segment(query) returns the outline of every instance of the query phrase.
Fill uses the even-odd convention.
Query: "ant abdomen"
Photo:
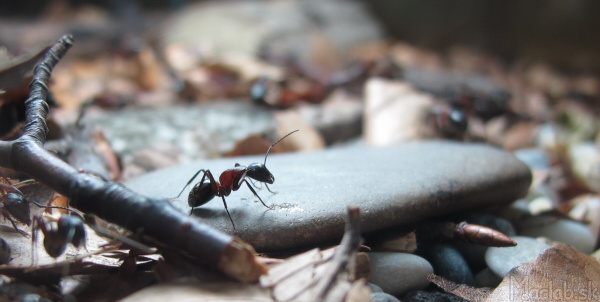
[[[212,189],[210,181],[206,181],[201,183],[200,182],[195,185],[190,192],[188,198],[188,205],[193,208],[199,206],[203,205],[214,198],[215,194]]]
[[[72,244],[77,248],[81,246],[85,246],[85,242],[86,236],[85,229],[83,221],[79,218],[75,216],[67,215],[62,215],[58,222],[58,228],[59,232],[63,238],[66,238],[68,242]]]

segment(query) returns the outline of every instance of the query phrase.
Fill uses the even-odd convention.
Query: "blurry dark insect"
[[[459,108],[469,116],[475,116],[485,122],[499,116],[511,113],[510,107],[509,106],[510,94],[506,92],[491,92],[486,94],[476,93],[468,88],[463,88],[457,93],[450,97],[449,104],[455,108]]]
[[[447,106],[441,105],[439,106],[435,106],[432,111],[432,114],[436,128],[439,133],[446,138],[461,139],[463,138],[467,130],[468,126],[468,121],[466,116],[461,110]]]
[[[0,265],[5,264],[7,264],[11,259],[11,249],[9,245],[4,239],[0,238]]]
[[[32,200],[27,199],[21,191],[17,187],[33,183],[32,181],[24,181],[14,185],[12,185],[10,181],[4,177],[0,177],[0,211],[3,216],[10,221],[14,229],[22,235],[27,236],[28,234],[18,228],[15,222],[12,218],[15,218],[17,221],[29,226],[32,223],[29,205],[31,203],[41,208],[52,208],[61,209],[69,211],[73,211],[70,209],[57,206],[46,206]]]
[[[191,215],[194,207],[200,206],[211,200],[216,196],[222,197],[223,203],[233,227],[235,231],[235,225],[228,210],[227,204],[224,197],[229,196],[232,191],[237,191],[244,182],[252,192],[260,201],[265,207],[269,208],[251,186],[246,177],[264,183],[268,190],[274,194],[275,192],[271,191],[267,184],[274,184],[274,177],[266,166],[266,160],[271,149],[285,138],[300,130],[294,130],[283,137],[269,147],[266,153],[264,163],[253,163],[248,166],[243,166],[236,163],[233,169],[228,169],[221,173],[218,182],[214,177],[210,170],[201,169],[195,173],[175,198],[180,196],[188,185],[190,185],[199,174],[203,173],[201,180],[191,190],[188,197],[188,203],[191,208],[190,215]]]
[[[41,230],[44,235],[43,245],[46,251],[51,257],[56,258],[62,255],[65,251],[68,244],[71,244],[77,248],[81,246],[85,247],[85,243],[86,235],[84,225],[82,219],[74,215],[62,214],[58,220],[53,220],[50,218],[38,216],[34,216],[32,228],[32,247],[35,246],[35,242],[37,241],[37,231]]]

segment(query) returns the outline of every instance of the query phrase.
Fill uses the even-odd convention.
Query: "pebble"
[[[508,220],[491,215],[482,213],[473,213],[459,218],[470,223],[487,227],[499,231],[508,236],[515,236],[516,232],[512,224]],[[452,244],[463,256],[473,271],[478,271],[486,267],[485,258],[485,253],[488,247],[486,246],[460,241],[454,241]]]
[[[91,125],[101,128],[115,152],[121,155],[125,161],[130,161],[133,156],[150,147],[159,146],[161,150],[168,149],[171,154],[173,149],[180,153],[176,156],[185,161],[196,160],[211,157],[231,151],[238,141],[256,133],[267,133],[273,130],[275,123],[272,113],[266,109],[243,102],[216,102],[210,104],[191,106],[170,106],[158,110],[154,108],[126,108],[116,111],[90,111],[86,118]]]
[[[575,199],[571,204],[575,204],[569,212],[569,217],[579,221],[586,221],[587,228],[591,231],[593,235],[596,240],[594,245],[597,246],[600,242],[600,195],[584,195]]]
[[[548,157],[545,153],[541,148],[533,148],[529,149],[521,149],[514,151],[514,155],[526,164],[533,170],[546,170],[550,169],[550,161]]]
[[[377,285],[372,283],[368,283],[368,287],[369,287],[372,293],[383,293],[383,289]]]
[[[501,283],[502,279],[497,276],[491,269],[487,268],[486,268],[478,272],[475,276],[476,286],[479,287],[486,287],[495,288]]]
[[[600,152],[594,142],[590,141],[570,146],[568,154],[573,173],[586,187],[593,191],[600,191]]]
[[[426,276],[433,273],[433,268],[426,260],[416,255],[404,253],[393,253],[373,252],[369,254],[371,269],[370,282],[375,284],[381,287],[385,293],[391,294],[395,296],[400,296],[410,291],[425,288],[429,283]]]
[[[430,262],[434,269],[435,274],[443,277],[458,284],[464,284],[474,286],[475,284],[475,279],[466,261],[460,253],[451,244],[433,244],[420,247],[417,253]]]
[[[594,247],[596,239],[590,230],[582,223],[549,215],[539,215],[537,216],[533,216],[519,223],[520,235],[532,237],[544,237],[552,241],[564,243],[571,245],[583,253],[590,254],[594,251]]]
[[[389,294],[381,292],[379,292],[371,294],[371,302],[401,302],[397,298]]]
[[[256,192],[271,209],[265,208],[245,185],[226,198],[229,211],[236,226],[234,230],[221,201],[218,197],[194,210],[192,214],[215,228],[232,233],[250,243],[259,251],[270,251],[294,248],[341,240],[345,223],[347,205],[360,205],[361,227],[364,233],[420,221],[436,216],[464,212],[473,208],[507,203],[525,195],[531,180],[530,170],[510,154],[495,148],[479,144],[469,144],[438,141],[408,143],[377,148],[358,145],[334,148],[318,152],[270,155],[266,165],[277,180],[268,188],[279,193],[273,195],[263,187]],[[179,198],[173,199],[198,169],[210,169],[217,177],[224,170],[233,167],[236,162],[245,165],[255,162],[264,162],[264,156],[255,156],[202,161],[157,171],[128,181],[125,185],[142,194],[168,198],[185,213],[191,212],[187,200],[189,186]]]
[[[536,259],[546,248],[550,247],[549,245],[533,238],[520,236],[513,236],[512,239],[516,241],[518,245],[514,247],[489,247],[485,255],[485,259],[488,266],[498,277],[503,278],[513,268],[521,264],[530,262]]]

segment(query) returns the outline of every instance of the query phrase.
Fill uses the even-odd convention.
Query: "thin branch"
[[[319,283],[316,297],[318,301],[323,301],[335,283],[340,272],[345,270],[355,254],[358,250],[361,242],[359,208],[354,206],[348,206],[347,213],[347,217],[344,235],[340,244],[336,251],[332,260],[333,266],[322,279]]]
[[[254,248],[237,238],[214,229],[194,218],[190,217],[173,206],[168,200],[143,196],[132,191],[117,183],[105,181],[87,174],[81,173],[42,148],[48,131],[45,119],[49,109],[46,100],[48,92],[48,83],[52,69],[66,52],[73,42],[71,36],[64,36],[56,45],[49,50],[34,72],[34,77],[30,87],[30,97],[26,102],[26,119],[25,134],[18,139],[10,142],[0,141],[0,166],[6,167],[23,172],[69,198],[72,206],[88,214],[92,214],[130,230],[143,238],[151,238],[206,265],[214,267],[235,279],[248,282],[257,280],[260,275],[265,273],[266,268],[254,259]]]

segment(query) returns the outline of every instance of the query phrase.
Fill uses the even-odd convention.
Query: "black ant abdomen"
[[[210,181],[206,181],[201,183],[200,182],[195,185],[189,193],[188,198],[188,205],[192,208],[191,211],[195,207],[203,205],[214,198],[215,194],[212,189]]]

